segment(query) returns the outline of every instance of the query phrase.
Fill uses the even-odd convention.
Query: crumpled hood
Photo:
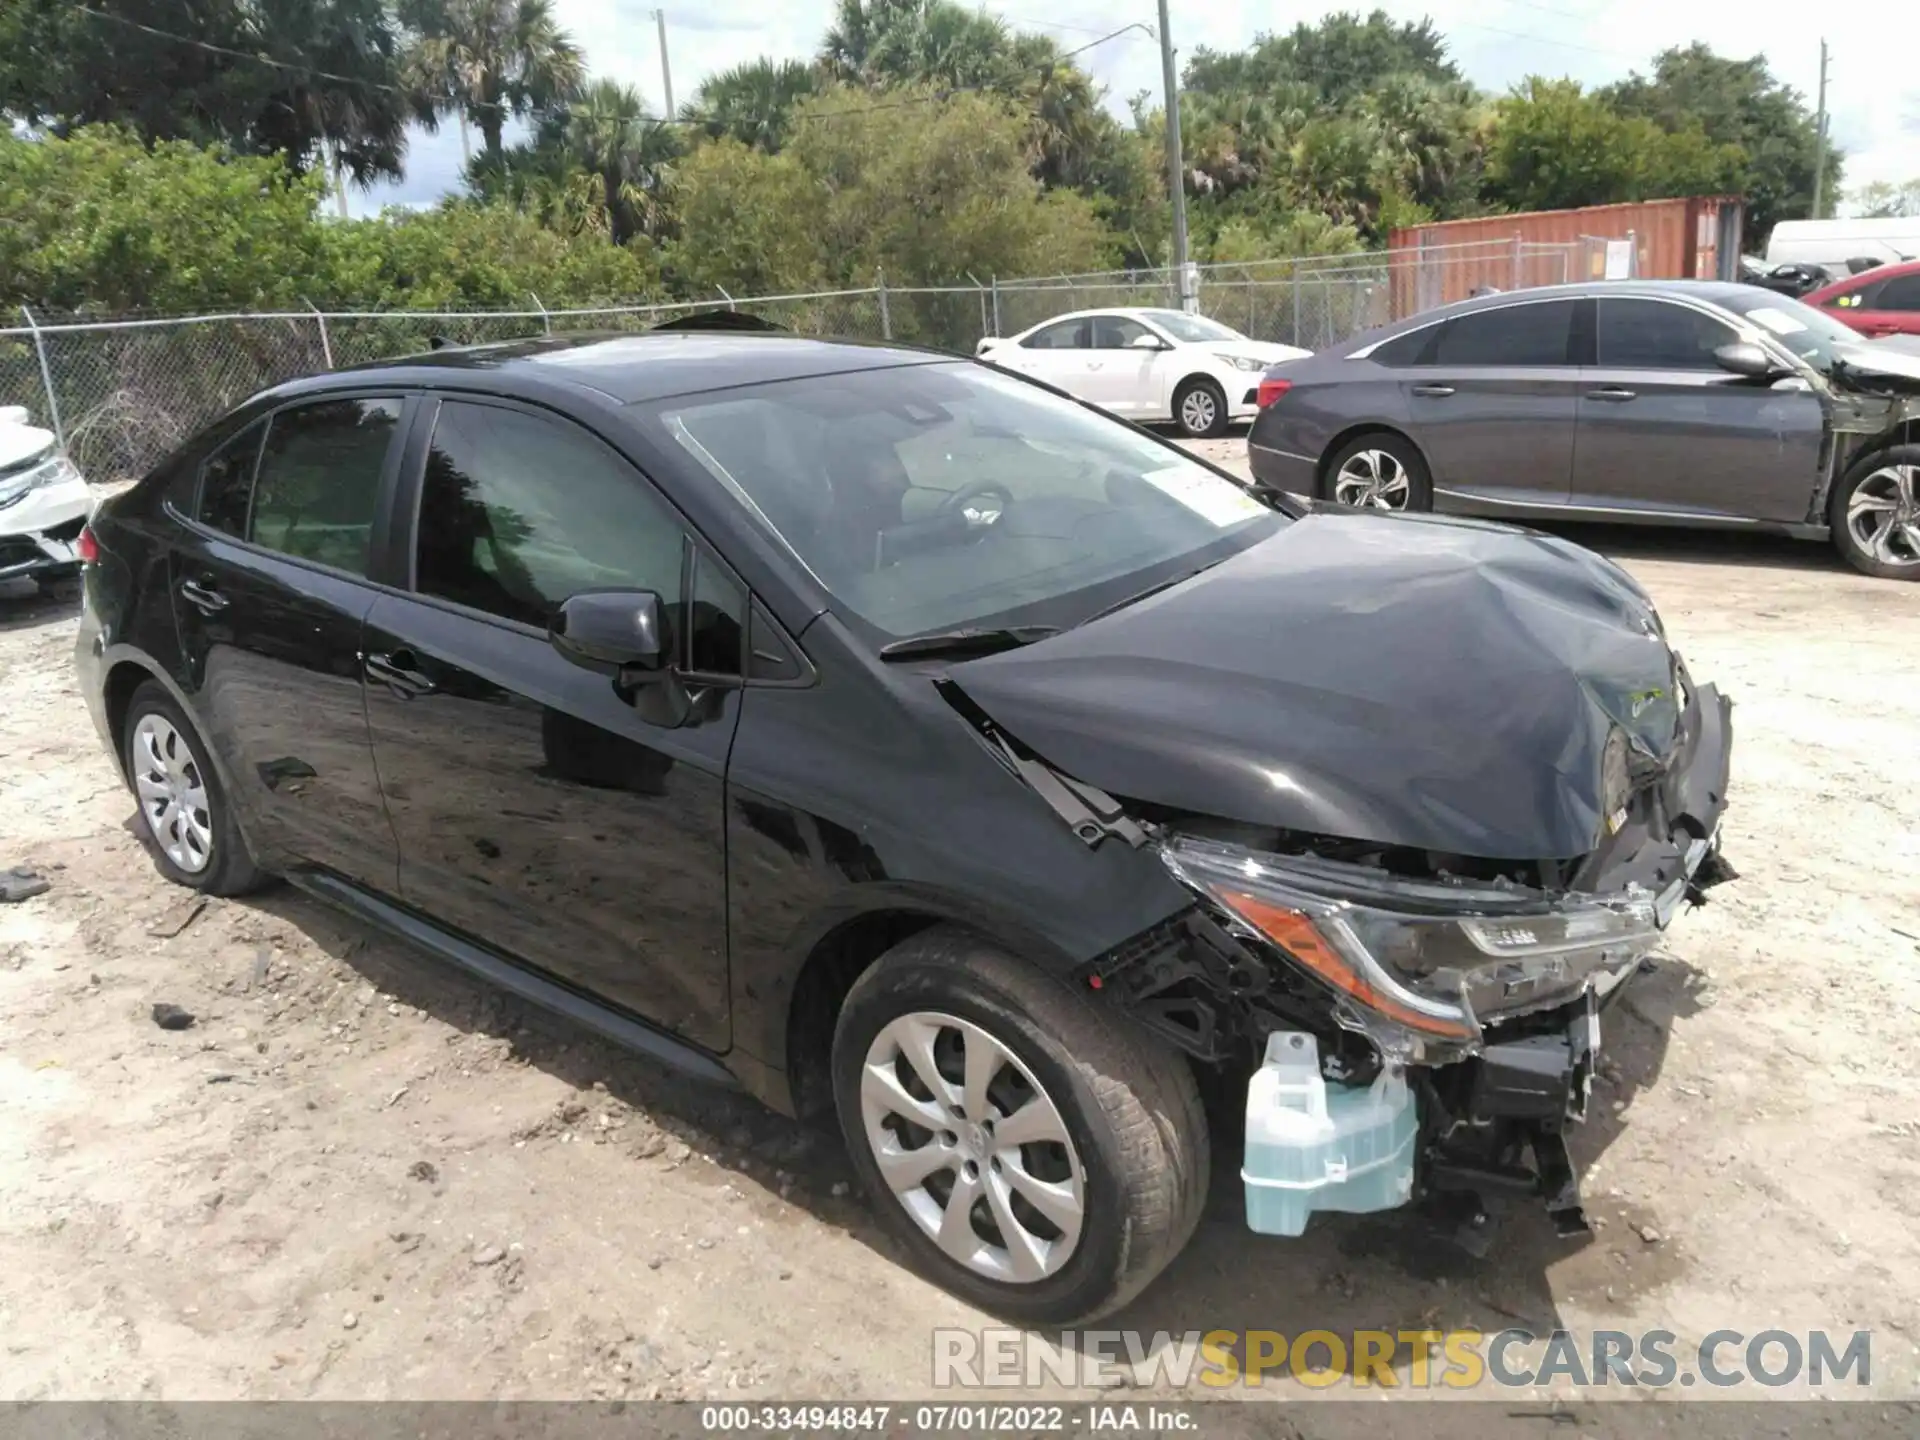
[[[52,431],[22,423],[0,423],[0,471],[22,466],[51,449],[57,438]]]
[[[1836,348],[1836,358],[1844,368],[1839,378],[1841,383],[1850,387],[1920,396],[1920,347],[1901,343],[1913,337],[1890,337],[1884,340]]]
[[[1202,575],[1114,614],[1029,647],[958,664],[950,676],[998,725],[1052,766],[1118,797],[1252,824],[1489,859],[1570,859],[1593,851],[1604,834],[1602,755],[1616,726],[1641,756],[1664,760],[1677,743],[1676,664],[1645,594],[1616,566],[1570,542],[1487,523],[1347,511],[1312,514]]]

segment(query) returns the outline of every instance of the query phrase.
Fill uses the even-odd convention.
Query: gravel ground
[[[0,863],[35,866],[53,888],[0,913],[0,1398],[249,1398],[896,1397],[929,1393],[933,1327],[989,1323],[901,1268],[864,1213],[834,1140],[686,1083],[489,993],[291,892],[205,903],[160,881],[129,828],[133,810],[84,713],[70,673],[74,604],[0,589]],[[1247,1235],[1229,1158],[1216,1175],[1212,1211],[1190,1251],[1113,1326],[1158,1330],[1553,1326],[1674,1330],[1685,1344],[1717,1328],[1874,1331],[1874,1394],[1916,1395],[1920,1167],[1920,784],[1920,589],[1856,577],[1818,547],[1743,537],[1569,531],[1623,561],[1650,588],[1695,672],[1735,697],[1735,782],[1725,848],[1744,876],[1676,927],[1670,955],[1614,1021],[1595,1117],[1575,1138],[1599,1232],[1588,1243],[1560,1242],[1525,1208],[1504,1222],[1484,1262],[1447,1250],[1402,1217],[1321,1218],[1301,1242]],[[193,1012],[190,1029],[161,1030],[150,1013],[162,1001]]]

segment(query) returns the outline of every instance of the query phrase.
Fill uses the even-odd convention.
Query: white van
[[[1765,257],[1769,268],[1787,263],[1818,265],[1837,279],[1851,273],[1849,261],[1871,259],[1886,263],[1920,258],[1920,218],[1863,219],[1798,220],[1778,222],[1770,234]]]

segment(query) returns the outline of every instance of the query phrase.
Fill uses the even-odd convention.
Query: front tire
[[[1218,385],[1207,379],[1193,379],[1182,383],[1174,397],[1174,417],[1183,434],[1191,438],[1214,438],[1224,433],[1228,425],[1228,409],[1225,395]]]
[[[1116,1013],[966,931],[941,926],[903,941],[858,979],[839,1014],[831,1056],[836,1106],[853,1164],[881,1222],[929,1279],[977,1306],[1023,1324],[1071,1325],[1109,1313],[1143,1290],[1188,1242],[1204,1208],[1210,1161],[1207,1129],[1192,1072],[1178,1055]]]
[[[1920,580],[1920,445],[1897,445],[1868,456],[1851,467],[1835,491],[1830,508],[1830,530],[1837,549],[1852,567],[1876,578]]]
[[[1341,447],[1326,464],[1325,496],[1342,505],[1396,511],[1431,511],[1433,502],[1430,472],[1420,451],[1407,439],[1395,433],[1377,431],[1357,436]]]
[[[142,834],[161,873],[172,882],[216,896],[236,896],[262,887],[270,878],[254,864],[217,774],[191,721],[162,686],[151,680],[143,682],[130,698],[123,731],[124,770],[138,805]]]

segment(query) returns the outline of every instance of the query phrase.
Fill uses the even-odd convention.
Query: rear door
[[[1824,305],[1845,323],[1866,336],[1874,338],[1897,334],[1920,334],[1920,270],[1875,280],[1862,276],[1864,282],[1848,293],[1835,297]]]
[[[405,404],[397,395],[368,395],[311,400],[287,406],[249,427],[212,454],[202,465],[193,518],[170,562],[175,616],[187,669],[186,683],[234,787],[249,838],[268,865],[317,865],[389,894],[395,889],[397,850],[383,807],[368,738],[358,661],[362,620],[374,601],[367,576],[388,491],[396,479]]]
[[[1714,361],[1714,350],[1740,338],[1729,319],[1709,309],[1672,298],[1602,297],[1596,302],[1595,365],[1583,372],[1572,505],[1698,517],[1804,521],[1818,469],[1826,422],[1822,403],[1803,380],[1758,381],[1727,372]]]
[[[1576,300],[1562,299],[1517,302],[1457,316],[1437,327],[1421,356],[1399,376],[1411,433],[1427,457],[1436,491],[1523,505],[1556,505],[1565,501],[1571,480],[1579,375],[1573,353]]]
[[[1061,388],[1081,398],[1091,398],[1087,393],[1092,358],[1091,320],[1083,317],[1056,322],[1033,333],[1017,345],[1009,348],[1005,362],[1009,367]]]
[[[728,1048],[724,773],[738,714],[746,592],[633,466],[585,428],[544,410],[508,402],[448,397],[427,402],[407,462],[412,567],[407,592],[381,594],[366,621],[368,715],[386,803],[401,850],[401,894],[409,904],[519,960],[716,1052]],[[661,596],[684,676],[700,698],[685,723],[672,729],[644,720],[610,677],[568,663],[547,641],[547,623],[560,602],[579,590],[651,589]]]

